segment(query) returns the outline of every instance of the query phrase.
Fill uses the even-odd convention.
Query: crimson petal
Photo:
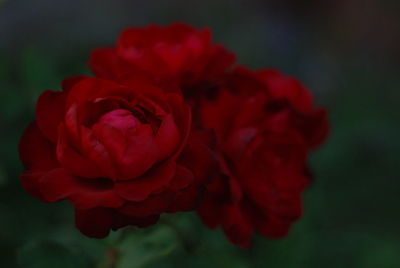
[[[117,193],[122,197],[130,201],[141,201],[145,199],[150,195],[169,183],[173,178],[175,174],[176,170],[176,166],[175,162],[169,162],[158,166],[160,167],[155,167],[146,174],[139,179],[127,181],[118,181],[115,186]]]

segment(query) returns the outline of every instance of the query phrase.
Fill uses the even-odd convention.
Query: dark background
[[[302,0],[197,0],[141,1],[115,0],[111,1],[59,0],[0,0],[0,267],[74,268],[87,267],[112,267],[109,263],[113,247],[118,248],[118,268],[151,267],[295,267],[331,267],[400,268],[400,155],[400,63],[400,1],[394,0]],[[212,231],[203,227],[195,215],[189,214],[176,215],[167,219],[184,233],[179,237],[170,225],[163,223],[143,231],[133,230],[122,243],[119,231],[103,241],[84,238],[73,226],[73,211],[66,203],[48,204],[37,201],[25,193],[20,186],[18,176],[22,171],[17,152],[17,145],[22,132],[34,115],[34,105],[39,94],[46,89],[58,89],[62,78],[79,73],[89,73],[86,64],[89,51],[95,47],[112,45],[121,30],[128,26],[147,25],[153,23],[165,25],[180,20],[198,27],[210,27],[214,34],[214,41],[223,43],[237,54],[239,63],[255,68],[276,68],[287,74],[298,77],[314,93],[317,104],[328,108],[332,130],[328,141],[312,155],[311,160],[316,179],[311,188],[305,192],[305,216],[295,224],[289,236],[278,241],[257,237],[250,250],[242,250],[228,243],[220,230]]]

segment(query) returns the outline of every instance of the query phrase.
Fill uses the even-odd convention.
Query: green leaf
[[[118,256],[117,268],[137,268],[144,267],[149,263],[163,257],[168,255],[176,248],[177,242],[175,235],[169,227],[159,225],[154,228],[152,228],[150,233],[139,231],[130,233],[118,247],[119,251]]]

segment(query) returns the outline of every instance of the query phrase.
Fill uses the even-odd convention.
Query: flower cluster
[[[103,238],[111,231],[130,225],[144,227],[156,223],[162,213],[196,210],[205,225],[211,228],[222,227],[230,241],[247,248],[255,231],[266,237],[278,237],[286,235],[291,225],[302,214],[301,194],[312,178],[306,162],[308,153],[322,142],[327,134],[328,126],[325,110],[315,108],[310,93],[295,79],[273,70],[254,71],[235,63],[235,56],[220,45],[212,44],[209,29],[197,30],[185,24],[174,24],[166,27],[154,26],[127,29],[120,36],[115,47],[95,49],[88,63],[95,77],[76,76],[63,80],[61,91],[44,91],[38,100],[36,108],[36,119],[25,131],[20,143],[20,157],[26,169],[21,176],[22,185],[28,193],[45,202],[67,200],[74,206],[76,226],[81,232],[90,237]]]

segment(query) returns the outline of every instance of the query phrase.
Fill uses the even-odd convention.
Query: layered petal
[[[141,177],[135,180],[123,181],[116,183],[115,188],[116,192],[122,197],[127,200],[132,201],[141,201],[147,198],[151,194],[158,191],[162,188],[167,186],[171,181],[175,175],[176,171],[176,163],[171,161],[154,168],[147,173]]]
[[[34,121],[28,126],[23,135],[19,144],[19,152],[20,158],[26,170],[35,171],[47,171],[55,168],[59,166],[56,156],[55,149],[56,151],[55,145],[44,136],[40,130],[36,121]]]
[[[101,171],[95,163],[89,159],[80,151],[72,146],[67,133],[66,134],[65,126],[61,124],[60,128],[58,141],[57,148],[57,158],[59,162],[63,167],[67,169],[73,174],[80,177],[91,178],[96,178],[104,176]]]
[[[66,93],[62,92],[48,91],[42,93],[39,98],[36,107],[36,115],[37,123],[41,131],[47,139],[53,142],[53,143],[57,143],[57,135],[59,124],[63,122],[65,110]]]
[[[103,122],[99,122],[93,128],[93,132],[98,141],[105,147],[108,153],[109,153],[115,169],[116,176],[113,180],[129,180],[137,178],[142,175],[154,165],[159,157],[159,150],[156,142],[153,136],[147,135],[150,130],[146,127],[142,125],[137,128],[139,129],[128,129],[125,131]]]

